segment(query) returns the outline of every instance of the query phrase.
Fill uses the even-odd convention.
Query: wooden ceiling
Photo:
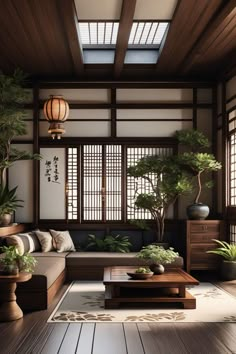
[[[214,80],[236,74],[236,0],[178,0],[164,46],[160,50],[159,58],[156,64],[123,64],[128,43],[129,33],[131,28],[138,0],[116,0],[117,6],[116,12],[120,14],[118,19],[120,23],[119,27],[114,64],[85,64],[83,60],[83,52],[78,33],[78,21],[80,17],[73,0],[2,0],[0,4],[0,68],[3,72],[10,73],[18,66],[34,77],[53,79],[70,79],[95,81],[128,80],[142,81],[165,80],[186,80],[201,79]],[[158,20],[158,12],[152,18]],[[144,1],[148,12],[148,1]],[[86,7],[86,0],[75,0],[82,1]],[[91,6],[91,0],[87,6]],[[99,0],[94,0],[95,4]]]

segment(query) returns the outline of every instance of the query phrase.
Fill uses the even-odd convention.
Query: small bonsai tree
[[[143,209],[150,212],[155,225],[156,241],[158,242],[162,242],[164,237],[164,223],[167,212],[170,206],[174,204],[179,196],[192,190],[192,186],[181,165],[178,155],[166,156],[160,156],[156,155],[154,156],[147,156],[139,160],[136,165],[128,167],[128,175],[136,178],[145,180],[150,191],[149,193],[139,193],[137,187],[135,194],[135,198],[134,207],[138,209]],[[143,222],[138,221],[137,226],[140,226]]]
[[[12,76],[7,76],[0,72],[0,183],[4,183],[4,171],[11,166],[15,161],[24,160],[40,159],[40,155],[36,154],[31,154],[25,151],[21,151],[11,146],[12,140],[16,137],[26,134],[26,125],[24,119],[25,114],[24,107],[24,102],[27,100],[29,93],[24,87],[26,76],[21,70],[16,70]]]
[[[184,152],[181,156],[182,162],[185,169],[187,173],[191,174],[194,178],[196,183],[195,184],[197,189],[196,194],[194,198],[194,203],[198,205],[202,191],[203,187],[207,188],[211,188],[213,185],[212,181],[202,182],[202,175],[211,172],[221,169],[221,163],[216,160],[213,154],[205,153],[198,151],[204,148],[208,148],[210,145],[209,140],[205,137],[203,133],[196,130],[182,130],[176,132],[176,137],[180,144],[184,145],[190,148],[191,152]]]

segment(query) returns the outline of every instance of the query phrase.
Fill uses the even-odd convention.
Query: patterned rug
[[[68,289],[47,322],[140,322],[236,322],[236,298],[210,283],[201,283],[197,286],[192,286],[187,288],[190,293],[196,298],[197,305],[195,310],[177,308],[178,304],[174,307],[166,304],[164,308],[158,308],[158,304],[153,308],[128,308],[128,304],[125,308],[119,309],[104,309],[104,285],[100,282],[90,282],[74,281]]]

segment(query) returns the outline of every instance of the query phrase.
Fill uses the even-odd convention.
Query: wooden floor
[[[144,354],[183,354],[187,353],[194,354],[217,354],[236,353],[236,323],[159,323],[155,324],[147,323],[112,323],[99,323],[95,324],[91,323],[80,324],[72,323],[68,324],[60,323],[54,324],[46,322],[50,314],[65,290],[67,289],[65,285],[56,298],[52,306],[46,311],[41,311],[25,314],[24,318],[17,321],[6,323],[0,323],[0,353],[7,354],[16,354],[36,353],[53,354],[57,353],[64,354],[76,353],[85,354],[89,353],[98,354]],[[220,284],[236,296],[236,282],[233,284]]]

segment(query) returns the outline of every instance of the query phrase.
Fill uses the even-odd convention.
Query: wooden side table
[[[23,313],[21,309],[18,305],[16,301],[16,297],[15,292],[17,285],[18,282],[25,282],[31,279],[32,275],[31,273],[25,273],[23,272],[18,275],[0,276],[0,320],[1,322],[17,320],[23,317]]]

